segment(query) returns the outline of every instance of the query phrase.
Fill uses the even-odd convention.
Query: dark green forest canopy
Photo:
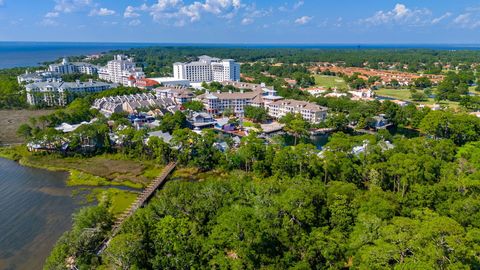
[[[113,51],[93,63],[103,64],[112,59],[112,54],[123,53],[134,56],[136,61],[144,67],[147,74],[163,74],[172,72],[172,63],[180,61],[191,61],[204,54],[222,58],[232,58],[240,62],[253,62],[260,61],[269,63],[278,62],[289,64],[297,63],[330,62],[343,62],[347,66],[362,66],[366,63],[373,68],[378,68],[378,63],[393,64],[397,63],[410,65],[412,71],[421,70],[439,71],[433,64],[438,63],[448,63],[453,65],[477,63],[480,58],[480,51],[470,50],[458,50],[454,51],[448,50],[416,49],[362,49],[290,48],[269,48],[239,47],[186,47],[155,47]]]
[[[215,156],[216,170],[199,181],[171,180],[146,207],[129,219],[101,258],[92,255],[88,247],[96,238],[92,236],[87,242],[79,242],[74,230],[62,238],[47,262],[46,269],[56,269],[77,242],[77,258],[82,269],[95,269],[100,265],[116,269],[191,269],[264,269],[340,269],[346,267],[354,269],[477,269],[480,265],[480,176],[479,172],[480,146],[478,142],[471,142],[459,147],[447,139],[412,138],[393,137],[394,149],[385,148],[382,136],[364,135],[356,137],[337,132],[330,140],[322,157],[318,156],[313,145],[301,144],[287,147],[267,146],[253,137],[245,140],[236,152],[207,154]],[[91,227],[110,223],[110,217],[98,220],[98,210],[92,210],[91,218],[75,217]],[[353,154],[352,147],[368,142],[367,154]],[[192,164],[198,164],[193,155]]]

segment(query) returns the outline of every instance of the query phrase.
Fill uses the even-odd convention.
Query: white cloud
[[[91,0],[55,0],[55,5],[54,10],[58,12],[67,13],[69,13],[74,12],[93,5],[93,1]]]
[[[310,22],[313,18],[314,17],[308,16],[303,16],[299,18],[298,18],[295,20],[295,24],[302,25],[304,25]]]
[[[253,23],[255,21],[251,18],[243,18],[241,22],[242,25],[248,25]]]
[[[57,26],[59,25],[57,21],[54,20],[49,18],[47,18],[43,19],[40,23],[41,25],[46,26]]]
[[[453,21],[453,23],[463,28],[475,29],[480,27],[480,14],[477,12],[469,12],[458,15]],[[470,8],[469,11],[472,11]]]
[[[59,12],[51,11],[53,12],[49,12],[45,14],[45,18],[56,18],[60,15]]]
[[[463,25],[467,25],[471,20],[471,13],[464,13],[466,14],[461,14],[456,17],[453,21],[454,23]]]
[[[135,7],[131,6],[127,6],[127,7],[124,12],[124,18],[135,18],[141,16],[139,15],[141,14],[137,13],[137,9]]]
[[[113,10],[112,10],[105,8],[102,8],[98,9],[94,9],[90,11],[89,16],[110,16],[115,14],[116,12]]]
[[[135,19],[129,22],[129,26],[139,26],[141,23],[141,21],[137,19]]]
[[[272,8],[268,9],[257,9],[256,4],[251,4],[253,5],[249,5],[245,6],[245,11],[243,15],[243,18],[241,22],[244,25],[252,24],[256,20],[254,19],[265,17],[270,15],[274,12]]]
[[[420,9],[416,8],[414,9],[410,9],[404,4],[397,3],[393,9],[389,11],[378,11],[372,16],[368,18],[361,20],[361,22],[373,25],[390,24],[399,24],[420,25],[428,23],[426,22],[431,22],[431,20],[425,20],[431,17],[431,11],[427,9]]]
[[[435,18],[430,22],[433,24],[437,24],[446,19],[452,16],[452,13],[448,12],[439,17]]]
[[[129,18],[140,16],[139,12],[141,11],[148,12],[156,22],[168,24],[173,23],[173,25],[180,26],[184,25],[189,22],[194,22],[198,21],[206,14],[214,15],[223,18],[232,19],[242,7],[241,0],[210,0],[196,1],[190,4],[186,4],[181,0],[157,0],[156,4],[150,5],[143,4],[141,7],[127,7],[124,13],[124,17]]]
[[[293,5],[293,9],[296,10],[302,6],[304,5],[304,0],[303,2],[302,0],[297,2]]]
[[[300,0],[294,3],[290,7],[290,5],[286,3],[278,8],[279,11],[285,12],[289,12],[294,11],[298,9],[304,5],[304,1],[302,0]]]

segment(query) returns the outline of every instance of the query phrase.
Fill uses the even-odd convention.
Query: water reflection
[[[78,199],[72,198],[71,193],[72,189],[65,186],[66,173],[48,171],[20,166],[18,163],[0,158],[0,269],[41,269],[43,264],[51,249],[62,233],[71,227],[71,215],[80,205]]]

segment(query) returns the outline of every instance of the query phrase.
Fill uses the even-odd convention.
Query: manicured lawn
[[[314,76],[315,78],[316,86],[321,86],[326,88],[330,88],[347,89],[347,85],[343,79],[339,77],[335,76],[316,75]]]
[[[389,97],[401,100],[410,101],[411,101],[410,96],[411,96],[410,91],[409,89],[387,89],[384,88],[380,89],[375,91],[375,92],[377,96],[382,96]]]
[[[421,102],[413,101],[411,99],[411,94],[409,89],[387,89],[383,88],[381,89],[375,91],[375,92],[377,96],[382,96],[415,103],[417,104],[430,105],[436,104],[435,100],[431,98],[428,99],[428,101]],[[459,106],[458,102],[448,101],[442,101],[437,104],[439,104],[453,109],[457,109]]]

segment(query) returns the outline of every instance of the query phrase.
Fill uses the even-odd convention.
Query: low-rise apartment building
[[[50,72],[54,72],[62,75],[67,74],[74,74],[79,73],[91,75],[99,73],[98,72],[98,66],[88,63],[80,62],[76,62],[70,63],[67,58],[64,58],[62,62],[59,64],[53,64],[49,65],[49,69],[48,69]]]
[[[82,82],[78,81],[74,82],[64,82],[60,80],[55,81],[39,82],[26,85],[25,87],[27,95],[27,101],[30,105],[39,106],[65,106],[70,100],[72,98],[78,95],[89,93],[94,93],[103,91],[117,86],[118,85],[101,82],[91,80],[87,82]]]
[[[265,108],[267,109],[269,115],[274,118],[278,119],[283,117],[289,113],[299,114],[307,121],[314,124],[318,124],[326,119],[327,115],[328,108],[317,105],[318,104],[303,101],[288,99],[284,99],[266,104]]]
[[[183,87],[172,87],[174,88],[168,87],[160,87],[155,89],[156,94],[163,98],[169,98],[173,100],[178,104],[183,104],[189,102],[193,100],[195,96],[192,91],[187,88]]]
[[[46,71],[37,71],[32,73],[26,70],[25,74],[22,74],[16,77],[19,84],[26,83],[35,83],[49,81],[57,80],[61,78],[60,74],[54,72]]]
[[[259,87],[249,91],[240,90],[240,92],[220,92],[212,93],[208,92],[196,98],[202,102],[203,102],[205,108],[209,113],[216,114],[220,114],[228,110],[230,110],[237,115],[243,115],[244,111],[244,107],[248,105],[252,106],[263,107],[267,104],[284,98],[277,95],[277,91],[273,89]]]

